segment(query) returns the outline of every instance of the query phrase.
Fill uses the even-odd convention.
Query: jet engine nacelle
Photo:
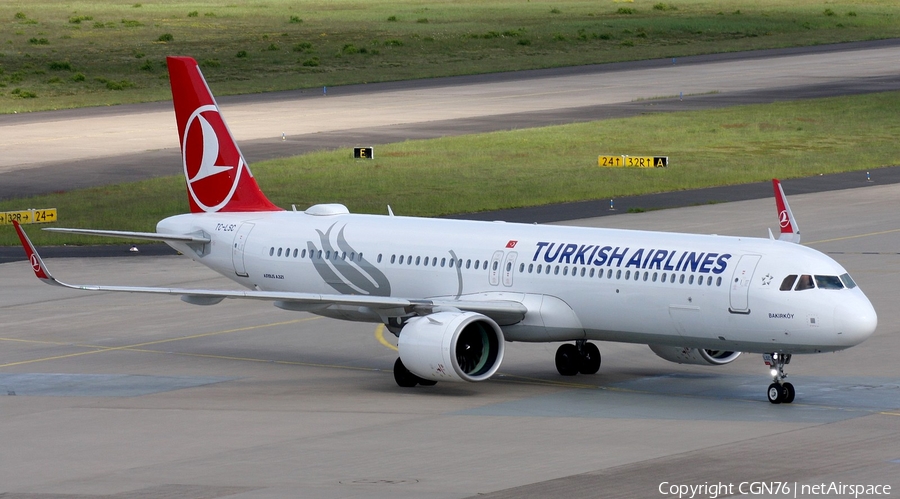
[[[482,381],[489,378],[499,369],[504,353],[504,337],[498,325],[492,320],[484,315],[472,312],[454,312],[446,311],[410,319],[402,328],[398,341],[399,356],[404,366],[412,373],[426,380],[443,381]]]
[[[740,356],[742,352],[736,352],[719,350],[664,346],[658,345],[648,345],[653,352],[658,356],[671,362],[682,364],[705,365],[723,365],[732,362]]]

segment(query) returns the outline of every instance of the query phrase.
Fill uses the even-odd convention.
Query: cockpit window
[[[853,280],[849,275],[850,274],[846,273],[840,276],[840,279],[843,283],[848,289],[856,288],[856,284]]]
[[[814,283],[812,275],[801,275],[799,279],[795,288],[795,291],[805,290],[810,289],[814,289]]]
[[[827,276],[815,275],[816,286],[820,289],[843,289],[843,284],[840,279],[836,276]]]
[[[785,277],[780,286],[780,291],[788,291],[792,289],[796,291],[819,288],[829,290],[838,290],[846,288],[851,289],[857,285],[847,273],[840,276],[820,275],[800,275],[798,280],[797,274],[792,274]]]
[[[780,291],[788,291],[792,289],[795,282],[797,278],[797,275],[788,275],[783,281],[780,287]]]

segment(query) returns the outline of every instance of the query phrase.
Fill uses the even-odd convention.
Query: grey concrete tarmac
[[[556,344],[510,344],[500,375],[484,383],[400,389],[390,374],[396,353],[377,339],[374,325],[347,323],[279,310],[264,303],[233,301],[202,309],[173,298],[75,292],[38,283],[26,262],[0,264],[0,492],[5,499],[110,498],[439,497],[661,497],[659,483],[695,485],[722,482],[737,495],[741,482],[786,481],[790,487],[823,483],[900,485],[900,398],[896,352],[900,350],[900,314],[895,291],[900,265],[899,185],[875,185],[864,188],[790,196],[806,244],[828,253],[848,269],[876,306],[880,324],[874,336],[855,348],[839,353],[796,357],[787,370],[799,393],[795,404],[774,406],[766,402],[767,371],[758,355],[748,355],[724,367],[680,366],[655,357],[646,346],[602,343],[603,366],[597,375],[562,378],[552,365]],[[759,236],[776,227],[773,201],[766,199],[579,220],[571,224]],[[182,257],[137,256],[128,258],[47,259],[53,273],[66,281],[230,288],[230,282]]]

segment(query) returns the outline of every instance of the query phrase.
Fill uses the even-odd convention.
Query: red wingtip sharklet
[[[32,243],[17,220],[12,222],[25,251],[26,255],[37,278],[49,284],[56,284],[55,280],[52,276]]]
[[[779,240],[799,243],[800,239],[800,235],[799,228],[790,208],[782,187],[778,179],[772,180],[781,234]]]

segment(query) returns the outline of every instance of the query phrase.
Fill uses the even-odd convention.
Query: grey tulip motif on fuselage
[[[386,276],[349,245],[344,236],[345,226],[340,229],[336,239],[337,249],[331,244],[331,233],[336,224],[334,224],[324,233],[317,229],[321,243],[321,251],[311,240],[307,243],[310,253],[317,256],[312,259],[316,270],[325,282],[341,294],[360,295],[391,296],[391,286]],[[316,254],[320,251],[321,255]]]

